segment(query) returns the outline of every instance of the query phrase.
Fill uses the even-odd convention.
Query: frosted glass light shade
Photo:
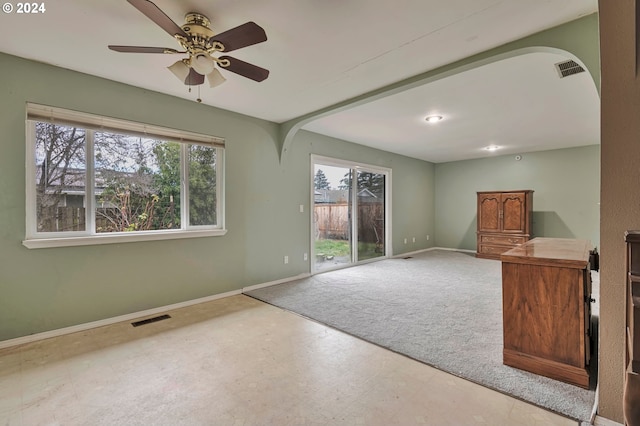
[[[217,68],[213,68],[215,69],[207,75],[207,79],[211,88],[215,87],[225,82],[226,80]]]
[[[215,68],[215,64],[212,58],[208,54],[204,53],[199,53],[192,57],[191,62],[191,67],[197,72],[202,75],[207,75],[211,73]]]
[[[168,67],[169,70],[181,81],[185,81],[185,80],[189,74],[190,70],[188,66],[181,60]]]

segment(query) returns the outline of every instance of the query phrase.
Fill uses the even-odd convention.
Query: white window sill
[[[95,245],[122,243],[178,239],[222,236],[228,233],[226,229],[212,229],[208,230],[192,230],[186,231],[182,230],[153,232],[153,231],[133,233],[117,233],[97,235],[72,237],[44,238],[37,238],[27,239],[22,242],[24,246],[30,249]]]

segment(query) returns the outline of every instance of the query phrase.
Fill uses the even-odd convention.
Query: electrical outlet
[[[285,255],[284,258],[284,264],[288,264],[289,262],[289,257]]]
[[[404,238],[404,244],[407,244],[407,238]]]
[[[301,204],[299,206],[299,212],[302,213],[304,212],[304,206],[305,205]]]
[[[412,239],[413,244],[414,243],[416,242],[416,238],[414,236]]]
[[[308,260],[308,255],[309,254],[305,253],[303,255],[303,260],[306,261]]]
[[[429,240],[430,238],[430,237],[428,234],[426,237],[427,242]]]

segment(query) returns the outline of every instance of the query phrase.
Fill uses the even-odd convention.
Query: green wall
[[[533,189],[533,235],[539,237],[550,237],[588,239],[599,248],[599,231],[600,145],[521,154],[521,161],[516,161],[515,154],[488,158],[437,164],[435,168],[436,246],[476,250],[476,226],[477,222],[476,191]]]
[[[280,159],[278,153],[278,125],[185,100],[4,54],[0,54],[0,234],[0,340],[8,339],[108,318],[239,289],[243,287],[290,277],[309,272],[309,264],[302,255],[310,250],[310,155],[318,154],[392,168],[393,196],[393,252],[397,254],[428,247],[425,234],[434,232],[434,165],[306,132],[298,132],[291,147]],[[25,102],[31,102],[213,135],[226,138],[226,236],[217,237],[29,250],[22,245],[25,234]],[[403,245],[401,239],[417,236],[416,244]],[[289,255],[290,264],[283,264],[283,255]],[[305,213],[299,213],[299,204],[305,205]]]

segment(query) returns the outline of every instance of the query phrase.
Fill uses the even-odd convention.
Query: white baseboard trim
[[[596,416],[595,418],[594,425],[597,426],[623,426],[623,424],[614,421],[600,416]]]
[[[148,316],[154,316],[169,311],[211,301],[232,296],[242,294],[241,289],[232,291],[169,305],[109,318],[91,322],[34,334],[7,340],[0,341],[0,349],[6,348],[73,333],[88,330],[94,328],[137,319]]]
[[[453,251],[471,253],[476,253],[476,250],[462,249],[454,248],[438,247],[434,247],[428,250],[440,250]]]
[[[428,251],[435,249],[433,248],[425,248],[427,249],[422,249],[409,252],[406,252],[399,254],[391,256],[391,258],[402,258],[408,256],[414,255]]]
[[[312,275],[309,273],[303,273],[296,276],[258,284],[251,286],[245,287],[242,289],[242,293],[275,285],[280,284],[287,282],[296,280],[310,277]]]
[[[173,310],[241,294],[246,291],[257,289],[299,279],[309,277],[310,273],[304,273],[295,276],[247,287],[240,290],[236,290],[196,299],[146,310],[100,320],[34,334],[6,340],[0,342],[0,349],[16,346],[37,341],[83,331],[120,322],[124,322],[149,316],[153,316]]]
[[[429,251],[438,250],[455,251],[459,252],[476,253],[476,251],[474,250],[462,249],[453,248],[439,247],[429,247],[431,248],[422,249],[410,252],[407,252],[400,254],[392,256],[392,258],[402,258],[408,256],[414,255],[425,252]]]

